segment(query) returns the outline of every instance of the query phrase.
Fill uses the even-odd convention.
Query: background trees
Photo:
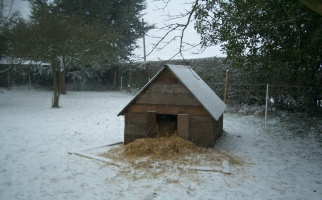
[[[203,49],[211,46],[220,45],[222,50],[227,56],[226,60],[231,66],[253,73],[260,74],[262,80],[271,80],[266,76],[271,76],[276,74],[280,77],[291,74],[293,78],[292,83],[298,86],[310,87],[317,98],[321,97],[322,73],[322,17],[319,13],[322,3],[315,0],[287,1],[241,0],[190,0],[191,8],[182,12],[174,16],[169,16],[169,20],[166,26],[168,33],[181,29],[181,33],[172,38],[178,38],[182,41],[186,27],[192,24],[202,38],[199,46]],[[193,45],[181,42],[178,53]],[[174,22],[178,18],[186,18],[186,23],[179,24]],[[167,7],[169,0],[161,0]],[[316,99],[311,99],[310,102],[316,104]],[[161,38],[160,43],[166,39]],[[317,8],[312,10],[312,5]]]
[[[298,83],[311,87],[318,96],[322,93],[320,87],[322,83],[321,71],[322,57],[322,16],[311,10],[303,4],[297,1],[268,1],[258,0],[244,1],[240,0],[224,1],[210,0],[212,1],[196,1],[195,18],[195,27],[202,39],[202,44],[204,47],[221,44],[222,48],[227,54],[227,59],[233,66],[262,73],[265,79],[265,72],[272,72],[282,74],[292,74],[295,80],[299,80]]]
[[[93,22],[102,24],[117,33],[118,37],[113,40],[113,46],[117,48],[118,52],[117,61],[121,60],[128,61],[132,55],[132,51],[137,47],[135,42],[138,38],[142,37],[142,32],[147,31],[153,27],[146,24],[142,24],[141,20],[142,14],[141,12],[145,9],[145,0],[112,0],[108,1],[100,0],[57,0],[55,8],[64,15],[69,17],[74,16],[83,20],[85,24],[92,24]]]
[[[255,68],[260,66],[262,69],[279,68],[289,71],[300,71],[304,67],[308,70],[316,71],[319,63],[321,63],[320,57],[322,53],[322,18],[319,14],[315,13],[299,2],[289,1],[267,1],[257,0],[247,1],[235,0],[230,2],[222,1],[209,1],[205,2],[201,1],[195,12],[195,27],[202,38],[202,45],[207,46],[221,44],[228,57],[234,65],[246,68]]]
[[[263,79],[275,73],[284,74],[292,74],[296,84],[314,88],[316,95],[321,95],[321,89],[317,89],[321,84],[321,40],[322,30],[321,15],[311,10],[305,4],[319,2],[315,0],[287,1],[239,0],[224,1],[220,0],[192,0],[191,9],[183,11],[173,17],[174,22],[168,21],[164,28],[170,31],[181,30],[181,34],[167,41],[171,42],[178,38],[182,42],[179,51],[186,50],[181,46],[194,47],[183,42],[184,32],[189,24],[194,24],[202,39],[200,44],[204,48],[214,45],[222,45],[222,50],[227,54],[228,62],[235,67],[261,74]],[[140,0],[105,1],[101,0],[56,0],[51,4],[47,4],[40,0],[31,0],[33,7],[31,22],[20,21],[15,27],[9,30],[17,36],[5,39],[8,49],[7,54],[13,56],[56,63],[57,76],[62,83],[64,70],[69,66],[108,67],[114,64],[128,61],[134,48],[136,48],[135,40],[140,37],[143,27],[140,21],[141,15],[139,11],[144,8],[144,1]],[[183,16],[187,19],[182,23],[176,23],[176,19]],[[56,87],[62,92],[62,84]],[[151,27],[145,26],[144,29],[148,30]],[[168,0],[162,0],[167,4]],[[167,34],[160,40],[164,40]],[[161,41],[158,45],[163,45]]]
[[[17,25],[12,28],[8,29],[8,43],[9,47],[6,52],[7,56],[16,57],[37,61],[48,62],[51,64],[53,79],[54,96],[52,106],[58,108],[59,94],[64,91],[64,73],[67,67],[76,65],[80,66],[103,67],[114,64],[129,61],[132,52],[136,47],[136,40],[140,37],[143,30],[147,31],[153,27],[140,23],[142,10],[145,8],[144,0],[114,0],[110,1],[100,0],[56,0],[48,4],[41,0],[30,0],[31,10],[30,22],[21,20]]]

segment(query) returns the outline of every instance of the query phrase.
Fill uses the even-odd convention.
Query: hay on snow
[[[190,142],[180,138],[175,135],[170,137],[164,138],[160,137],[154,138],[149,138],[139,139],[124,146],[123,155],[127,157],[142,157],[149,156],[167,159],[190,154],[199,150],[200,149]]]
[[[193,164],[199,164],[201,163],[213,165],[221,165],[222,160],[229,160],[232,165],[238,165],[242,163],[240,159],[229,154],[225,152],[221,152],[214,149],[207,149],[202,147],[198,147],[194,144],[177,136],[176,124],[171,123],[173,122],[169,122],[167,123],[162,123],[157,126],[155,131],[157,134],[155,138],[146,138],[138,139],[126,145],[121,146],[117,148],[109,150],[108,152],[102,154],[101,156],[125,162],[131,162],[131,163],[144,158],[147,163],[151,163],[157,160],[168,160],[186,165]]]

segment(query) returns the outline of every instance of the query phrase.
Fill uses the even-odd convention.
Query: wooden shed
[[[124,115],[125,119],[124,140],[125,145],[137,139],[156,136],[156,129],[159,119],[168,119],[176,122],[178,136],[194,143],[198,146],[207,147],[213,147],[216,140],[220,135],[223,129],[223,113],[227,107],[224,103],[213,91],[197,74],[193,69],[187,66],[177,65],[165,65],[134,97],[123,109],[117,116]]]

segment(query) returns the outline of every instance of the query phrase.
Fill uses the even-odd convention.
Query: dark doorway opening
[[[177,134],[177,115],[158,114],[157,114],[156,117],[156,122],[157,126],[156,131],[156,137],[169,137],[173,135]]]

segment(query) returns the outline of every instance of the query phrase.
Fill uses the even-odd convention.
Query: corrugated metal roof
[[[226,108],[225,104],[214,92],[199,76],[192,68],[188,66],[176,65],[165,65],[163,69],[158,72],[144,87],[140,90],[128,104],[118,115],[123,115],[125,110],[129,107],[142,92],[152,83],[155,78],[167,68],[178,78],[180,82],[188,88],[188,89],[196,98],[209,113],[217,120],[222,115]]]

